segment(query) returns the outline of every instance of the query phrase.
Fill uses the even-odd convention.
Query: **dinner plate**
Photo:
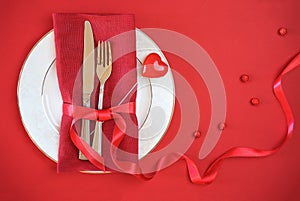
[[[58,158],[59,134],[59,130],[62,113],[62,99],[60,94],[56,72],[55,61],[55,54],[54,33],[52,29],[51,31],[41,38],[33,48],[24,63],[20,74],[17,93],[18,93],[18,104],[23,124],[29,136],[38,148],[51,159],[57,162]],[[147,155],[158,143],[168,129],[173,113],[175,97],[175,91],[173,77],[168,63],[165,57],[155,42],[139,29],[136,29],[137,83],[136,112],[139,127],[138,136],[138,157],[139,159]],[[168,71],[165,76],[158,78],[146,78],[141,75],[142,67],[142,63],[148,54],[154,52],[159,54],[161,58],[168,66]]]

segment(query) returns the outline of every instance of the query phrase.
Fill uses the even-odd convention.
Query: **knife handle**
[[[86,142],[86,143],[90,145],[90,121],[85,119],[82,119],[81,134],[81,139]],[[83,94],[83,106],[88,107],[90,107],[90,103],[89,99],[90,99],[89,95]],[[83,160],[87,160],[87,159],[81,151],[79,151],[79,159]]]
[[[95,127],[95,130],[93,140],[92,147],[95,151],[101,155],[102,153],[101,144],[102,146],[102,122],[98,122],[97,120]]]
[[[88,120],[83,119],[82,121],[81,136],[82,140],[86,142],[88,144],[90,144],[90,121]],[[87,160],[87,158],[85,157],[81,151],[79,151],[79,159],[83,160]]]

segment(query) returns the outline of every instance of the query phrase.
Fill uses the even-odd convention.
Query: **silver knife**
[[[83,106],[86,107],[90,107],[90,97],[92,92],[94,88],[94,77],[95,71],[94,50],[94,40],[93,33],[91,25],[89,21],[85,21],[84,28],[84,47],[83,51],[82,82],[82,98]],[[90,124],[89,120],[84,120],[83,118],[82,123],[81,134],[81,138],[88,144],[90,144]],[[79,159],[86,160],[86,157],[81,153],[83,152],[79,152]]]

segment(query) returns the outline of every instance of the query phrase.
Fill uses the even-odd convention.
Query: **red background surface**
[[[154,27],[174,30],[190,37],[204,47],[216,63],[224,81],[227,94],[228,110],[226,122],[228,126],[224,131],[221,139],[213,153],[205,160],[197,162],[201,171],[215,157],[232,146],[245,145],[267,149],[277,144],[284,135],[286,128],[284,115],[272,92],[272,82],[288,62],[292,58],[300,51],[299,1],[295,0],[280,1],[282,0],[268,1],[255,0],[237,1],[232,0],[224,1],[218,0],[206,1],[161,1],[155,0],[146,2],[136,1],[86,1],[70,0],[64,1],[52,0],[37,1],[33,0],[23,1],[12,0],[0,2],[0,19],[1,33],[0,41],[1,65],[0,72],[1,110],[0,132],[1,130],[0,150],[1,154],[0,177],[0,200],[172,200],[300,200],[300,161],[300,138],[298,134],[300,130],[299,83],[300,69],[295,70],[285,77],[284,86],[295,117],[294,137],[278,153],[270,157],[257,159],[233,159],[225,162],[215,182],[207,186],[194,185],[188,180],[184,163],[179,162],[161,172],[150,182],[142,182],[131,176],[118,174],[110,175],[89,175],[77,173],[56,174],[56,164],[41,153],[27,135],[21,121],[17,105],[17,87],[19,72],[28,53],[35,43],[52,28],[52,12],[136,13],[136,25],[141,28]],[[192,78],[184,69],[186,63],[171,55],[167,54],[170,63],[173,68]],[[203,137],[195,141],[188,153],[196,159]],[[258,96],[262,103],[255,108],[249,104],[250,97]],[[243,72],[250,75],[250,83],[242,84],[238,78]],[[286,27],[289,33],[283,38],[276,33],[279,27]],[[191,81],[199,96],[204,86],[199,82]],[[205,133],[207,119],[203,118],[204,124],[200,123],[200,130]],[[175,123],[179,112],[175,111]]]

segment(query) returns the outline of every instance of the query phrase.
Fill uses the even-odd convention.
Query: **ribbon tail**
[[[287,124],[287,131],[285,136],[283,140],[274,148],[270,150],[262,150],[246,147],[236,147],[229,150],[224,153],[211,163],[207,169],[204,174],[204,178],[207,178],[208,182],[212,182],[215,178],[224,160],[226,159],[238,157],[265,157],[273,154],[279,151],[284,145],[291,137],[293,132],[294,126],[294,117],[283,90],[282,83],[282,79],[284,75],[285,75],[300,65],[300,52],[284,69],[280,74],[275,80],[273,87],[274,93],[282,108],[284,112],[286,118]],[[191,167],[191,162],[189,161],[190,164],[186,164],[190,170],[189,173],[191,180],[195,183],[193,180],[194,177],[199,178],[199,176],[194,174],[194,167]],[[196,183],[199,183],[199,179],[197,178]]]
[[[195,162],[185,155],[181,155],[178,153],[172,153],[180,157],[180,159],[185,161],[187,168],[189,177],[192,183],[197,184],[208,184],[214,181],[225,159],[240,157],[264,157],[275,153],[281,149],[282,147],[292,135],[294,127],[294,116],[283,91],[282,82],[282,77],[300,65],[300,52],[286,67],[275,80],[273,87],[274,93],[282,108],[286,118],[287,124],[287,131],[283,140],[274,148],[270,150],[263,150],[247,147],[235,147],[228,150],[221,155],[211,163],[201,176]],[[135,103],[130,103],[119,107],[111,108],[111,110],[107,110],[107,112],[112,112],[111,116],[106,114],[102,117],[107,120],[112,117],[116,122],[116,126],[114,128],[110,152],[113,164],[125,173],[132,174],[138,178],[144,180],[150,180],[159,172],[156,171],[148,174],[144,174],[138,163],[135,163],[127,161],[121,161],[117,160],[117,150],[124,137],[126,128],[126,124],[120,113],[124,112],[127,113],[135,113]],[[101,170],[105,171],[104,159],[79,137],[74,128],[75,123],[81,116],[77,116],[73,121],[70,130],[70,137],[77,148],[82,151],[89,161]],[[85,117],[94,120],[99,120],[99,115],[91,114],[89,113],[96,113],[96,110],[86,111]],[[156,164],[157,170],[159,170],[163,167],[164,161],[173,154],[170,154],[159,159]],[[71,113],[70,108],[73,110],[75,106],[67,107],[66,113]]]

